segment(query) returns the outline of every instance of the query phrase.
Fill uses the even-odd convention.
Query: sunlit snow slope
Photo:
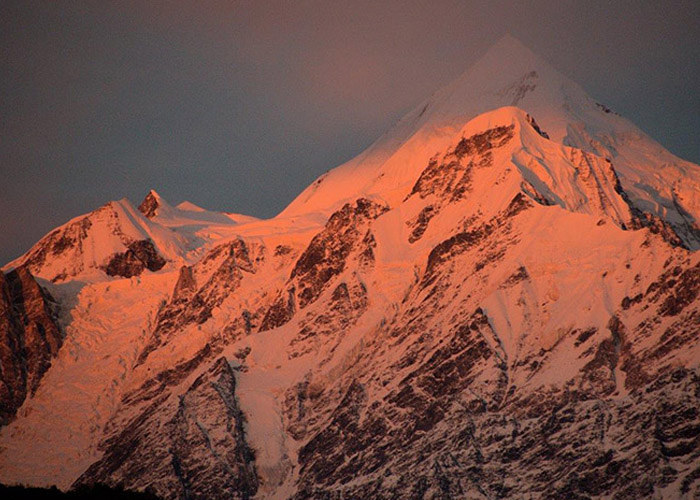
[[[431,157],[446,147],[465,123],[481,113],[505,106],[517,106],[535,118],[540,128],[555,142],[580,149],[613,161],[623,186],[634,204],[640,209],[668,220],[690,247],[698,248],[697,222],[700,215],[700,174],[695,165],[674,156],[630,122],[588,96],[578,85],[561,74],[511,36],[505,36],[460,77],[419,105],[359,156],[319,178],[281,213],[287,215],[319,211],[328,215],[345,202],[361,196],[374,197],[394,206],[408,194],[414,180]]]

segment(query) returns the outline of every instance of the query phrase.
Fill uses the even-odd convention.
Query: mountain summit
[[[441,151],[454,140],[465,123],[483,113],[506,106],[516,106],[529,114],[552,141],[610,160],[614,165],[623,187],[636,208],[669,222],[689,247],[698,248],[700,242],[697,222],[700,217],[700,174],[695,165],[675,157],[634,125],[587,95],[583,89],[553,68],[512,36],[506,35],[493,46],[470,68],[455,80],[418,105],[364,152],[352,160],[320,177],[305,190],[282,212],[283,217],[317,211],[328,214],[346,202],[359,196],[372,196],[394,206],[404,198],[422,168],[436,152]]]
[[[158,209],[164,204],[164,201],[160,195],[156,191],[151,189],[144,199],[138,207],[138,210],[147,218],[151,219],[158,213]]]
[[[109,203],[52,231],[0,274],[0,482],[66,487],[101,484],[154,492],[165,499],[266,499],[371,498],[375,499],[496,498],[698,498],[700,494],[700,257],[697,233],[699,167],[676,158],[626,120],[614,114],[511,37],[505,37],[456,80],[418,106],[360,156],[320,177],[277,217],[267,220],[207,211],[186,201],[173,207],[152,190],[137,211],[127,200]]]

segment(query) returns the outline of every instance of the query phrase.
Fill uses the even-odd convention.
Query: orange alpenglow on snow
[[[110,203],[54,230],[8,267],[27,268],[47,291],[40,306],[57,303],[64,341],[38,385],[0,432],[0,481],[66,487],[99,483],[155,492],[165,498],[386,498],[605,497],[698,496],[697,400],[700,298],[699,167],[673,156],[627,120],[611,112],[509,35],[500,41],[460,77],[419,105],[359,156],[319,177],[276,217],[267,220],[206,210],[186,201],[174,207],[152,190],[138,209],[126,200]],[[0,311],[11,311],[12,293],[6,291]]]

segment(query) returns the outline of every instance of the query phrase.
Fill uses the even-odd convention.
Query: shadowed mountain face
[[[22,404],[27,396],[33,395],[39,386],[42,377],[51,364],[63,342],[63,338],[57,322],[57,307],[51,296],[39,285],[26,268],[21,267],[6,274],[0,273],[0,360],[2,368],[0,375],[0,424],[5,425],[14,417],[16,411]]]
[[[696,235],[698,167],[674,158],[624,119],[609,112],[513,39],[505,39],[464,75],[407,116],[361,156],[318,179],[278,217],[264,221],[213,213],[186,203],[173,208],[152,190],[137,211],[126,200],[113,205],[107,221],[99,210],[85,216],[92,229],[57,260],[66,273],[47,286],[65,311],[65,343],[12,422],[0,431],[0,480],[64,486],[101,484],[153,492],[164,498],[414,499],[461,498],[697,498],[700,494],[700,263]],[[48,257],[33,271],[51,276],[59,267]],[[7,331],[17,332],[23,318],[12,312]],[[139,273],[108,273],[104,269],[128,269],[140,261]],[[40,254],[46,238],[17,263]],[[7,284],[6,303],[18,302]]]

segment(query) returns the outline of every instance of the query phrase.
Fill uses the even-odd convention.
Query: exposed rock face
[[[553,346],[513,359],[484,309],[464,314],[470,297],[455,295],[454,268],[475,260],[473,255],[486,251],[495,239],[513,236],[519,210],[506,210],[493,230],[459,234],[434,248],[420,288],[406,299],[395,319],[362,352],[344,378],[310,397],[288,399],[290,427],[303,445],[299,450],[300,480],[295,499],[346,498],[410,499],[419,498],[696,498],[700,493],[700,374],[697,368],[676,368],[672,360],[686,348],[696,348],[699,340],[696,268],[671,267],[640,296],[624,299],[620,317],[612,316],[604,331],[575,329],[558,339]],[[527,381],[578,357],[581,369],[556,377],[555,385],[535,389]],[[503,289],[529,288],[532,278],[522,266],[502,282]],[[667,314],[675,317],[663,335],[658,335],[659,319]],[[297,421],[300,414],[311,425],[301,426]]]
[[[645,391],[638,392],[628,401],[581,400],[575,394],[541,395],[537,401],[516,402],[488,410],[487,405],[455,403],[460,399],[448,396],[404,390],[397,400],[382,404],[379,411],[369,409],[361,385],[355,383],[349,387],[347,396],[337,408],[329,427],[313,438],[300,454],[306,483],[294,498],[364,498],[393,499],[433,498],[598,498],[611,496],[622,499],[652,498],[661,497],[656,491],[675,482],[680,482],[680,494],[692,499],[698,492],[698,380],[698,373],[679,370],[659,379]],[[346,456],[333,461],[337,449],[345,450]],[[358,484],[357,477],[367,478]]]
[[[513,138],[514,125],[497,127],[489,130],[460,140],[453,151],[447,154],[440,163],[434,159],[421,174],[411,191],[411,195],[418,194],[422,199],[431,194],[436,194],[443,198],[452,201],[459,201],[470,191],[472,171],[476,166],[485,167],[492,165],[492,156],[488,154],[492,149],[501,147]]]
[[[104,443],[104,457],[87,469],[76,485],[102,483],[109,485],[120,485],[130,489],[147,489],[166,499],[184,498],[199,499],[248,499],[254,496],[259,486],[254,464],[255,457],[245,438],[245,418],[237,402],[235,374],[225,358],[219,358],[211,367],[199,376],[179,398],[168,398],[168,394],[143,398],[140,412]],[[164,426],[153,426],[155,422],[165,411],[171,416]],[[182,375],[189,373],[192,367],[184,367]]]
[[[170,301],[162,307],[158,313],[152,339],[138,358],[142,363],[150,353],[170,337],[173,333],[181,330],[191,324],[204,324],[212,315],[212,311],[217,307],[239,287],[245,275],[254,274],[257,268],[264,259],[264,248],[251,249],[245,241],[238,239],[230,243],[217,246],[202,259],[200,266],[205,269],[210,267],[215,270],[205,275],[206,279],[198,286],[194,270],[187,266],[182,267]]]
[[[61,256],[71,251],[82,251],[83,241],[88,237],[88,230],[92,227],[92,222],[89,217],[84,217],[59,229],[53,231],[43,238],[39,244],[28,254],[24,262],[28,269],[33,272],[40,270],[48,260],[51,260]],[[78,271],[83,269],[67,269],[50,278],[53,281],[58,281],[68,276],[70,272]]]
[[[266,314],[260,327],[261,331],[281,326],[289,320],[297,308],[302,309],[316,301],[329,282],[346,268],[348,258],[352,252],[361,247],[366,258],[371,260],[371,235],[362,231],[371,222],[389,209],[387,207],[360,197],[354,204],[348,203],[330,217],[323,231],[316,235],[297,261],[291,272],[287,289],[281,293]]]
[[[33,277],[24,266],[5,274],[0,272],[0,426],[8,423],[28,395],[32,395],[38,387],[42,377],[64,341],[57,322],[57,306],[49,294],[41,288]]]
[[[103,268],[106,274],[110,276],[119,276],[128,278],[133,276],[137,276],[147,269],[151,271],[158,271],[166,264],[166,260],[158,253],[154,246],[152,241],[146,240],[141,240],[130,243],[127,250],[122,253],[118,253],[113,255]]]
[[[321,312],[308,312],[300,322],[300,330],[290,345],[290,358],[297,357],[314,351],[322,343],[330,338],[336,345],[342,341],[344,332],[348,331],[357,321],[367,309],[368,303],[368,296],[366,287],[360,280],[355,277],[350,283],[342,282],[333,290],[330,299]]]
[[[342,209],[331,216],[324,230],[315,237],[301,256],[293,269],[290,277],[294,282],[297,289],[296,295],[299,307],[303,308],[318,298],[323,288],[330,279],[341,272],[345,268],[347,258],[360,242],[363,235],[362,228],[389,208],[365,199],[358,199],[354,205],[346,204]]]
[[[160,204],[159,198],[155,192],[152,189],[143,200],[138,207],[138,209],[146,218],[151,219],[157,215]]]

